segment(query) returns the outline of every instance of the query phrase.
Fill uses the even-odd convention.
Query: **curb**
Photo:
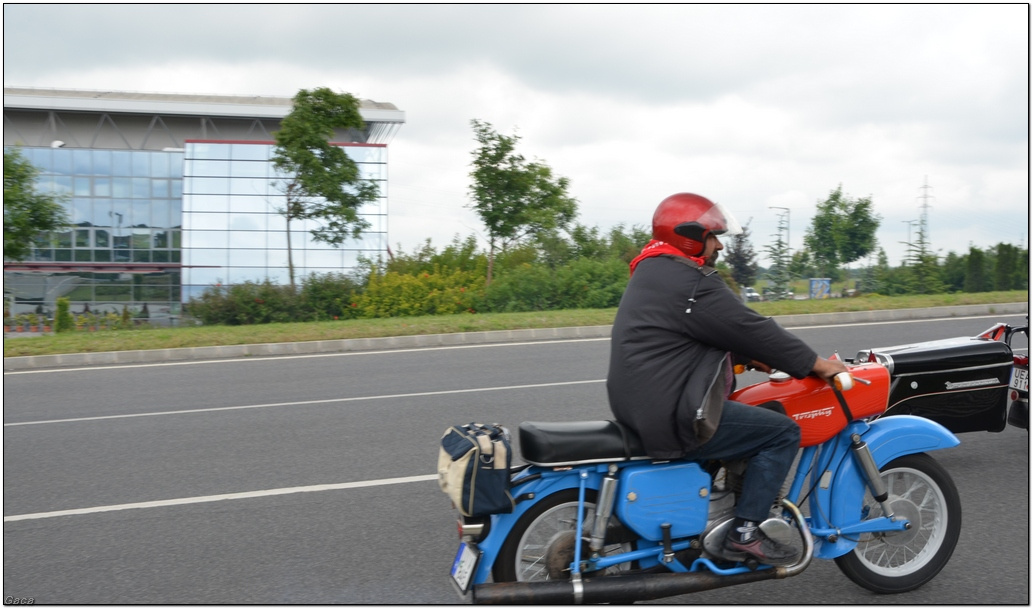
[[[4,371],[15,371],[45,368],[177,362],[236,358],[376,351],[548,340],[605,338],[610,336],[612,325],[595,326],[510,330],[375,338],[314,341],[127,351],[29,356],[4,358]],[[776,320],[786,328],[847,323],[863,323],[993,315],[1028,314],[1028,303],[997,304],[816,314],[774,316]]]

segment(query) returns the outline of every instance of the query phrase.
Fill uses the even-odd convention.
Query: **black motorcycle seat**
[[[519,442],[523,459],[535,465],[554,466],[629,460],[648,458],[637,435],[627,427],[615,421],[580,421],[576,422],[523,422],[519,428]]]

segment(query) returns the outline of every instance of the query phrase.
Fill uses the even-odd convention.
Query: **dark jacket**
[[[725,399],[731,377],[729,353],[738,361],[756,360],[801,379],[810,372],[818,354],[770,318],[763,317],[745,305],[711,267],[700,267],[688,259],[662,255],[639,262],[620,303],[613,327],[607,388],[611,409],[617,419],[637,432],[650,456],[660,459],[678,458],[702,445],[693,424],[705,400]]]

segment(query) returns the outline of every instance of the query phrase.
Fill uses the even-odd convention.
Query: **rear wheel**
[[[588,558],[588,544],[581,539],[589,537],[594,518],[596,491],[586,490],[585,510],[581,535],[576,532],[578,509],[578,489],[568,489],[549,496],[539,502],[520,518],[503,545],[493,568],[494,582],[535,581],[566,579],[570,577],[570,564],[573,560],[575,544],[582,543],[582,556]],[[601,553],[605,555],[629,549],[629,544],[612,543],[608,540]],[[603,573],[610,574],[629,569],[631,565],[621,564],[608,569]],[[616,517],[611,517],[610,527],[619,527]]]
[[[908,519],[912,528],[902,532],[863,534],[853,551],[836,559],[836,563],[845,575],[860,586],[877,593],[899,593],[916,589],[930,580],[946,565],[958,541],[961,525],[961,503],[956,487],[945,469],[927,454],[914,454],[895,459],[880,469],[881,477],[889,493],[887,501],[896,515]],[[882,508],[867,491],[863,503],[870,519],[883,516]]]

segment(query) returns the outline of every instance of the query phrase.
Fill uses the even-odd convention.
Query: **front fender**
[[[870,424],[870,431],[862,436],[867,443],[879,468],[900,456],[959,446],[960,441],[954,434],[941,424],[926,418],[910,415],[899,415],[878,419]]]
[[[476,545],[481,553],[477,569],[472,584],[486,583],[490,578],[492,568],[504,543],[515,525],[523,515],[538,503],[554,493],[573,488],[579,488],[582,473],[585,473],[586,489],[598,489],[605,470],[600,471],[596,468],[588,467],[559,472],[533,467],[525,470],[525,474],[514,480],[513,492],[514,498],[532,493],[534,498],[526,498],[517,502],[512,513],[491,515],[490,529],[486,538]],[[542,477],[525,483],[520,483],[524,478],[540,473]]]
[[[909,415],[901,415],[877,419],[866,426],[867,430],[860,432],[863,440],[867,443],[876,464],[880,469],[896,458],[906,455],[954,447],[960,444],[958,438],[941,424],[925,418]],[[849,434],[859,430],[851,426],[841,434],[841,454],[836,454],[838,464],[827,489],[819,485],[815,497],[820,507],[820,513],[830,515],[827,524],[830,528],[856,523],[862,516],[860,511],[867,485],[864,475],[849,449]],[[816,557],[828,559],[842,555],[852,550],[857,543],[840,535],[835,543],[823,539],[815,552]]]

